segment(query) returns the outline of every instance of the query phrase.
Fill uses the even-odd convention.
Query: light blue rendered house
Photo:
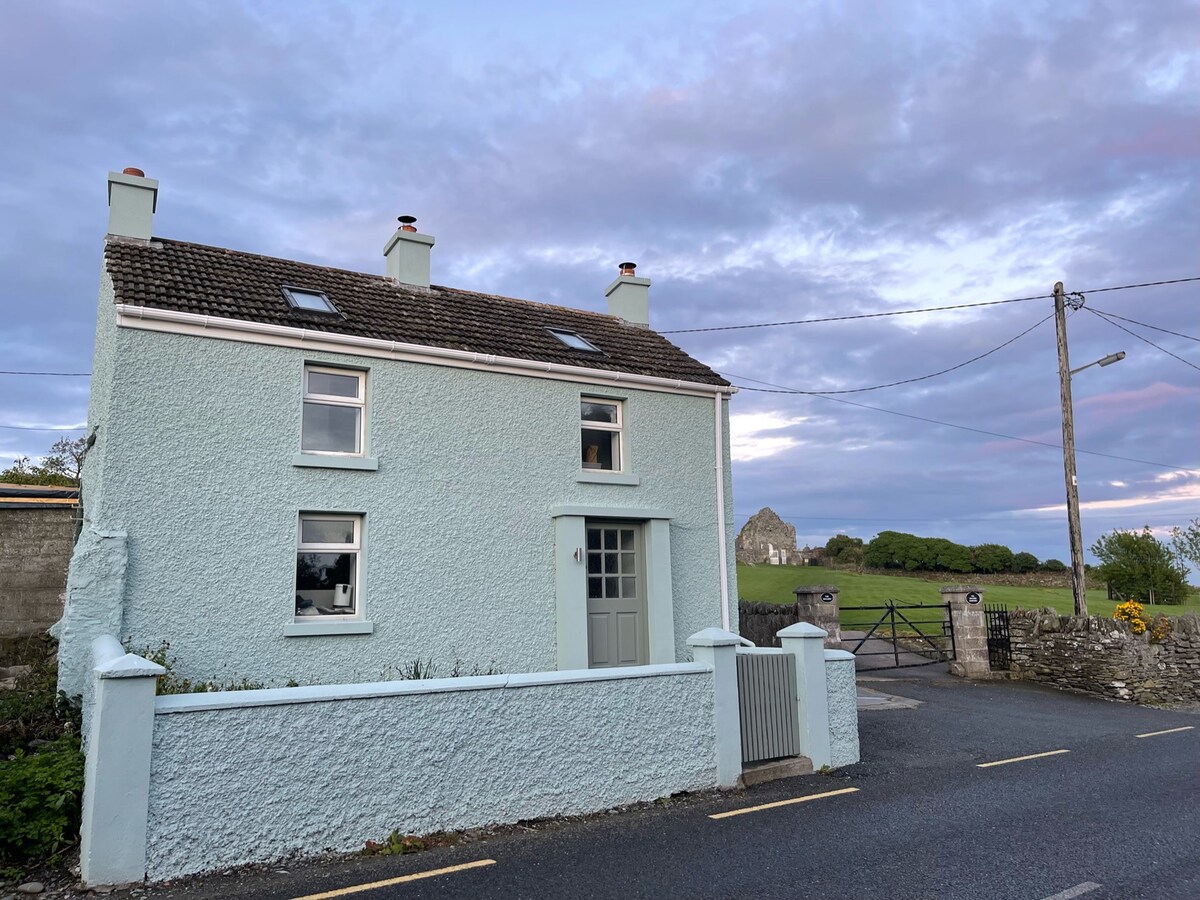
[[[117,633],[138,648],[168,643],[182,675],[226,681],[245,678],[270,685],[367,681],[390,677],[412,660],[432,660],[439,670],[494,666],[504,672],[657,664],[687,659],[686,637],[711,625],[736,630],[736,575],[725,550],[732,545],[727,381],[649,329],[648,283],[627,263],[607,289],[608,315],[430,285],[431,238],[407,219],[385,244],[385,274],[359,273],[151,236],[159,183],[132,169],[109,175],[110,224],[103,259],[83,487],[84,525],[72,562],[61,634],[60,685],[70,693],[82,693],[94,636]]]

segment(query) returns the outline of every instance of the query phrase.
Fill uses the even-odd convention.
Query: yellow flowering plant
[[[1143,616],[1143,607],[1141,603],[1135,600],[1128,600],[1120,604],[1115,608],[1112,618],[1129,623],[1131,632],[1138,635],[1143,634],[1147,631],[1147,623]]]

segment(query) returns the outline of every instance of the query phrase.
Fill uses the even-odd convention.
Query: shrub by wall
[[[1194,614],[1157,620],[1158,626],[1137,634],[1129,622],[1102,617],[1062,616],[1050,609],[1030,611],[1017,610],[1010,613],[1012,677],[1052,684],[1057,687],[1114,699],[1157,705],[1169,705],[1200,702],[1200,618]]]

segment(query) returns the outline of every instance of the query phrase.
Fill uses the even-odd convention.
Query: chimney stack
[[[110,235],[129,237],[147,241],[151,238],[153,216],[156,210],[158,183],[156,179],[146,178],[142,170],[128,166],[120,173],[110,172],[108,178],[108,190],[109,218],[108,231]]]
[[[387,276],[400,283],[425,288],[430,287],[430,262],[431,248],[435,242],[434,236],[419,233],[415,226],[416,218],[405,215],[397,218],[401,224],[384,248]]]
[[[648,289],[651,283],[650,279],[635,276],[636,263],[623,261],[619,266],[619,275],[608,287],[605,292],[608,302],[608,313],[636,326],[649,328]]]

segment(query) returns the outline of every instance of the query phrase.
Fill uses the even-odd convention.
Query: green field
[[[881,605],[889,599],[907,603],[935,604],[940,602],[939,587],[946,584],[970,583],[970,576],[955,576],[951,574],[937,580],[928,581],[910,577],[864,574],[813,567],[737,565],[739,598],[751,601],[789,603],[794,601],[793,589],[803,584],[833,584],[839,588],[839,602],[842,607],[857,605]],[[1027,609],[1050,607],[1063,614],[1070,614],[1074,608],[1069,588],[1052,588],[981,585],[985,604],[998,603]],[[1110,616],[1116,604],[1107,599],[1104,590],[1088,590],[1089,613]],[[1200,601],[1193,590],[1186,605],[1146,606],[1146,610],[1169,615],[1200,611]],[[847,624],[862,618],[843,615],[843,622]]]

